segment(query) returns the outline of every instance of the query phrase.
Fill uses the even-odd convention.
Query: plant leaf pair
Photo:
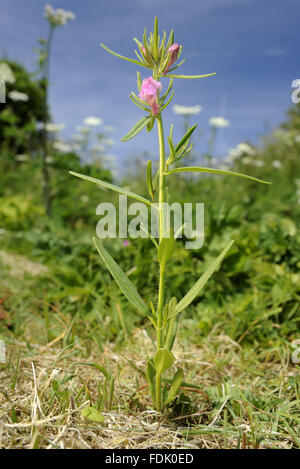
[[[150,390],[151,395],[153,402],[156,402],[156,383],[157,377],[161,377],[162,373],[172,366],[175,360],[174,355],[169,351],[165,349],[160,349],[156,354],[154,360],[148,360],[147,365],[146,375]]]
[[[172,131],[169,138],[168,136],[168,141],[170,149],[170,156],[168,159],[167,163],[168,165],[173,163],[179,160],[183,157],[191,150],[192,146],[186,151],[186,148],[193,133],[197,127],[197,123],[194,126],[189,129],[180,141],[175,148],[172,137]]]
[[[165,371],[172,366],[175,361],[175,358],[171,351],[170,351],[166,349],[160,349],[156,354],[154,359],[154,363],[157,376],[158,375],[160,375]]]

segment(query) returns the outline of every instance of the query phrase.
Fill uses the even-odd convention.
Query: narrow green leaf
[[[175,168],[171,170],[164,174],[168,175],[181,172],[194,172],[207,173],[218,174],[235,176],[244,178],[248,179],[265,184],[271,184],[271,182],[266,181],[250,176],[244,174],[231,171],[215,169],[214,168],[194,167],[181,167],[179,168]]]
[[[147,126],[147,131],[148,133],[151,132],[152,129],[154,125],[155,119],[155,117],[153,117],[148,121]]]
[[[138,107],[144,111],[148,111],[148,113],[150,109],[148,108],[137,99],[136,98],[135,94],[132,92],[129,96],[129,97],[134,104]]]
[[[174,43],[174,29],[172,29],[169,36],[168,41],[166,45],[165,49],[168,50],[170,46]]]
[[[156,354],[154,360],[156,371],[157,374],[160,375],[165,371],[172,366],[175,360],[175,358],[173,354],[168,350],[164,349],[160,349]]]
[[[69,171],[70,174],[77,177],[99,185],[112,190],[119,193],[127,196],[149,205],[151,205],[151,201],[139,195],[120,187],[99,179],[84,175],[75,172]]]
[[[139,48],[140,50],[140,48],[142,45],[142,44],[138,39],[134,37],[133,40],[135,41]]]
[[[106,46],[102,43],[101,42],[100,46],[106,50],[106,51],[115,56],[123,60],[133,63],[137,65],[139,65],[146,68],[151,68],[142,62],[126,57],[119,54],[113,51]]]
[[[111,376],[109,386],[109,393],[108,406],[108,410],[111,410],[113,400],[114,392],[115,381],[113,376]]]
[[[170,156],[167,161],[167,165],[172,164],[172,163],[175,159],[176,155],[172,140],[172,138],[168,136],[169,137],[167,137],[170,150]]]
[[[153,179],[153,188],[154,192],[156,191],[156,187],[158,182],[159,176],[159,171],[158,169]]]
[[[158,259],[159,263],[163,266],[165,266],[167,262],[172,256],[174,252],[175,246],[175,240],[174,238],[171,234],[169,238],[162,238],[162,239],[159,245],[158,254]]]
[[[100,256],[113,277],[120,288],[124,295],[133,306],[142,314],[149,315],[148,309],[146,305],[140,296],[135,287],[122,270],[119,266],[110,255],[99,241],[94,237],[93,240]]]
[[[152,64],[153,60],[150,48],[150,46],[147,39],[147,35],[146,28],[145,28],[143,36],[143,41],[146,52],[146,60]]]
[[[139,91],[140,92],[142,84],[141,76],[139,72],[137,70],[137,87]]]
[[[166,93],[162,96],[161,100],[162,104],[166,98],[171,90],[173,86],[173,79],[170,79],[168,87]]]
[[[136,50],[134,51],[136,55],[140,62],[143,62],[143,60],[141,56],[140,56]]]
[[[224,258],[232,246],[235,241],[231,241],[218,257],[209,267],[202,275],[199,279],[189,291],[182,299],[177,305],[175,309],[178,314],[189,306],[189,305],[195,298],[200,292],[217,268]]]
[[[154,192],[152,182],[152,162],[150,159],[147,164],[146,179],[148,190],[150,195],[152,199],[153,201],[154,199]]]
[[[153,51],[154,59],[157,60],[158,58],[158,45],[159,41],[158,36],[158,19],[156,16],[154,22],[153,40]]]
[[[146,126],[151,116],[146,116],[148,117],[144,117],[137,122],[132,128],[121,140],[125,142],[130,140],[134,137],[139,133],[140,133],[142,129]]]
[[[93,367],[99,370],[104,376],[107,380],[111,377],[110,376],[109,374],[103,366],[96,363],[77,362],[76,362],[72,364],[74,365],[72,366],[77,366],[81,365]]]
[[[148,360],[146,372],[146,375],[149,386],[150,391],[153,403],[157,402],[156,401],[156,390],[155,386],[156,370],[154,365],[153,360]]]
[[[177,332],[178,325],[179,313],[175,312],[175,313],[172,314],[170,310],[170,312],[172,315],[171,319],[169,319],[168,329],[167,330],[167,334],[164,347],[168,350],[171,351],[173,347],[175,340]],[[175,311],[176,311],[176,306],[175,308],[174,312]]]
[[[171,52],[170,52],[165,55],[164,60],[161,67],[160,68],[159,73],[160,71],[160,76],[168,76],[164,73],[167,66],[169,62],[171,56]]]
[[[180,153],[178,157],[174,160],[174,162],[178,162],[179,161],[187,155],[192,150],[193,146],[193,141],[187,149],[182,149],[182,153]]]
[[[197,124],[196,124],[188,130],[184,136],[177,145],[175,149],[175,152],[178,153],[181,149],[188,141],[191,136],[196,128],[197,128]]]
[[[213,73],[201,75],[181,75],[167,74],[163,75],[166,77],[182,79],[198,79],[208,77],[215,75],[217,74],[215,72]]]
[[[166,405],[170,403],[175,399],[178,392],[182,384],[183,378],[183,369],[181,368],[179,368],[174,375],[174,376],[172,380],[170,389],[168,395],[167,399],[164,403],[164,405]]]
[[[169,105],[172,100],[174,96],[174,90],[173,90],[170,97],[166,103],[160,108],[160,111],[162,111]]]
[[[166,33],[165,29],[163,32],[163,35],[162,40],[160,45],[159,54],[161,57],[162,58],[164,54],[165,50]]]
[[[181,66],[186,60],[186,58],[185,58],[175,66],[169,69],[168,72],[172,72]],[[180,57],[177,57],[177,61],[178,59]]]

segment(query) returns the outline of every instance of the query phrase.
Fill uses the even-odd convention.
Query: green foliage
[[[9,60],[1,59],[0,63],[6,63],[11,69],[15,79],[14,83],[6,82],[6,104],[1,104],[0,117],[0,150],[9,152],[10,150],[21,153],[28,151],[29,146],[27,141],[31,140],[31,149],[36,148],[38,136],[36,125],[36,121],[42,121],[47,113],[44,102],[44,91],[41,83],[34,79],[33,75],[28,72],[23,66],[18,63]],[[28,101],[14,100],[10,97],[10,92],[15,91],[28,95]]]

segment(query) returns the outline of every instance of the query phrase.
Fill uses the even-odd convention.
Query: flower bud
[[[176,43],[174,43],[174,44],[170,46],[167,52],[170,53],[171,53],[169,61],[164,72],[164,74],[166,74],[177,59],[179,50],[180,49],[180,45]]]
[[[141,48],[144,55],[148,63],[150,63],[150,60],[147,54],[146,50],[144,46],[141,47]]]

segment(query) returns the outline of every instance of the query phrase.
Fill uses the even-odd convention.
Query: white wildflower
[[[86,135],[90,133],[91,131],[91,129],[89,127],[85,126],[77,126],[76,129],[77,132],[84,134],[86,134]]]
[[[47,123],[45,127],[46,127],[46,130],[50,133],[57,133],[63,130],[66,126],[66,124],[62,123],[61,124]]]
[[[183,106],[175,104],[172,109],[175,114],[188,116],[192,115],[196,115],[200,113],[202,111],[203,107],[199,105],[191,106]]]
[[[209,124],[213,127],[220,128],[224,128],[229,126],[230,125],[230,121],[220,116],[216,117],[213,117],[209,119]]]
[[[72,147],[69,145],[60,141],[57,141],[53,143],[53,148],[58,151],[63,153],[67,153],[72,151]]]
[[[277,160],[275,160],[272,162],[272,166],[277,169],[281,169],[282,167],[282,165],[281,161]]]
[[[25,93],[20,92],[16,90],[15,90],[8,92],[8,97],[13,101],[18,102],[16,101],[21,101],[25,102],[29,101],[29,96]]]
[[[104,121],[100,118],[92,116],[88,116],[90,117],[85,118],[83,122],[84,122],[85,125],[90,126],[98,126],[102,124],[103,122]]]
[[[252,164],[254,166],[259,167],[263,167],[265,164],[266,163],[262,160],[252,160],[250,164]]]
[[[253,160],[252,158],[246,156],[246,157],[243,158],[242,161],[243,164],[250,165],[252,164]]]
[[[248,144],[244,142],[240,143],[235,147],[229,150],[229,154],[225,161],[230,162],[232,162],[237,159],[243,156],[244,155],[254,155],[256,152],[256,150]]]
[[[284,129],[280,129],[280,128],[274,131],[272,135],[274,139],[282,143],[291,146],[289,145],[293,145],[294,141],[294,138],[293,133]]]
[[[245,142],[243,142],[237,145],[237,149],[242,153],[240,154],[254,155],[256,152],[255,148],[254,148],[247,143]]]
[[[48,20],[51,25],[55,27],[60,26],[64,26],[66,25],[68,21],[74,20],[76,17],[74,13],[60,8],[55,10],[54,9],[51,5],[47,4],[45,7],[44,13],[44,17]]]
[[[14,74],[11,68],[7,63],[3,62],[1,63],[0,64],[0,78],[6,82],[12,84],[14,84],[16,80],[14,76]]]

